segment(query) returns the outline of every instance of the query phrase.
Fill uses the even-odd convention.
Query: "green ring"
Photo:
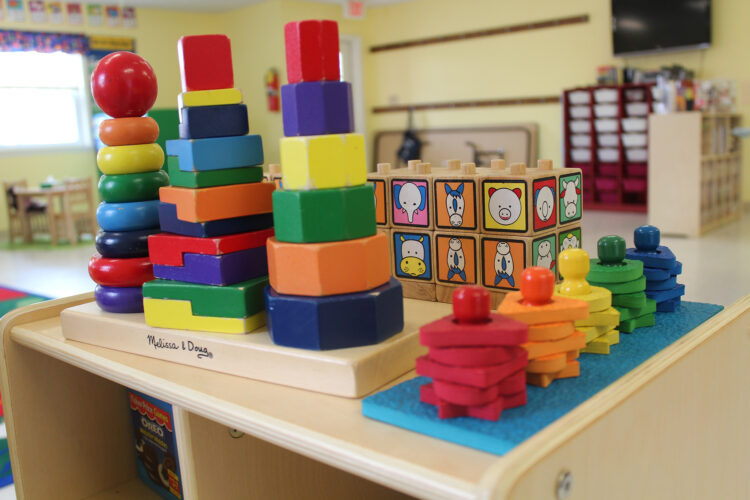
[[[160,187],[169,185],[169,178],[165,171],[159,170],[152,172],[113,175],[102,175],[99,181],[98,188],[102,200],[109,203],[120,203],[151,200],[158,199]]]
[[[637,279],[643,275],[643,262],[635,260],[624,259],[621,265],[605,265],[601,263],[600,259],[590,259],[590,270],[587,276],[587,281],[591,282],[606,283],[622,283],[632,281]]]

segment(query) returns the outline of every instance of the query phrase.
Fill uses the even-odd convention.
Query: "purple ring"
[[[142,287],[112,287],[97,285],[95,289],[95,299],[99,307],[106,312],[117,313],[134,313],[143,312],[143,302]]]

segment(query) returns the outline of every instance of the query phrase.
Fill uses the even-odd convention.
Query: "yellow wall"
[[[564,88],[593,83],[597,65],[612,64],[651,68],[676,62],[697,70],[699,78],[735,78],[740,89],[739,112],[750,117],[750,65],[741,64],[750,45],[750,33],[743,22],[750,17],[750,3],[743,0],[714,0],[713,45],[709,50],[621,59],[612,57],[609,2],[605,0],[464,0],[417,0],[367,9],[366,20],[343,20],[340,4],[304,2],[297,0],[268,0],[235,10],[217,13],[198,13],[145,9],[138,9],[138,28],[71,27],[0,22],[0,28],[81,32],[135,37],[138,51],[154,66],[161,90],[155,107],[173,107],[180,88],[175,46],[179,35],[224,32],[232,39],[236,87],[241,89],[249,111],[251,130],[263,136],[267,163],[278,161],[278,139],[282,136],[281,114],[267,111],[263,76],[271,66],[278,69],[282,85],[286,81],[282,26],[289,21],[308,18],[324,18],[339,21],[341,34],[361,36],[363,49],[363,76],[368,142],[371,146],[374,131],[404,127],[407,119],[404,113],[371,114],[370,108],[394,101],[403,103],[479,99],[559,94]],[[561,106],[552,104],[417,112],[415,116],[417,127],[473,126],[532,121],[539,125],[540,155],[561,163]],[[416,38],[587,13],[590,23],[372,54],[367,49],[373,45]],[[94,172],[93,154],[86,152],[58,154],[0,156],[0,178],[27,177],[33,184],[51,173],[58,177],[88,175]],[[745,199],[750,201],[750,175],[745,175]],[[0,230],[5,229],[6,217],[0,211]]]

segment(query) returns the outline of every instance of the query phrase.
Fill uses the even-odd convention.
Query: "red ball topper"
[[[134,53],[121,51],[110,54],[103,58],[97,65],[92,74],[91,81],[91,89],[94,99],[98,105],[105,113],[114,118],[135,117],[143,116],[154,104],[158,91],[157,81],[153,69],[147,61]]]

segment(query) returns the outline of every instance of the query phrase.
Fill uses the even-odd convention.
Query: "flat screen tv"
[[[711,0],[612,0],[612,29],[614,54],[620,56],[659,51],[705,48],[711,44]]]

